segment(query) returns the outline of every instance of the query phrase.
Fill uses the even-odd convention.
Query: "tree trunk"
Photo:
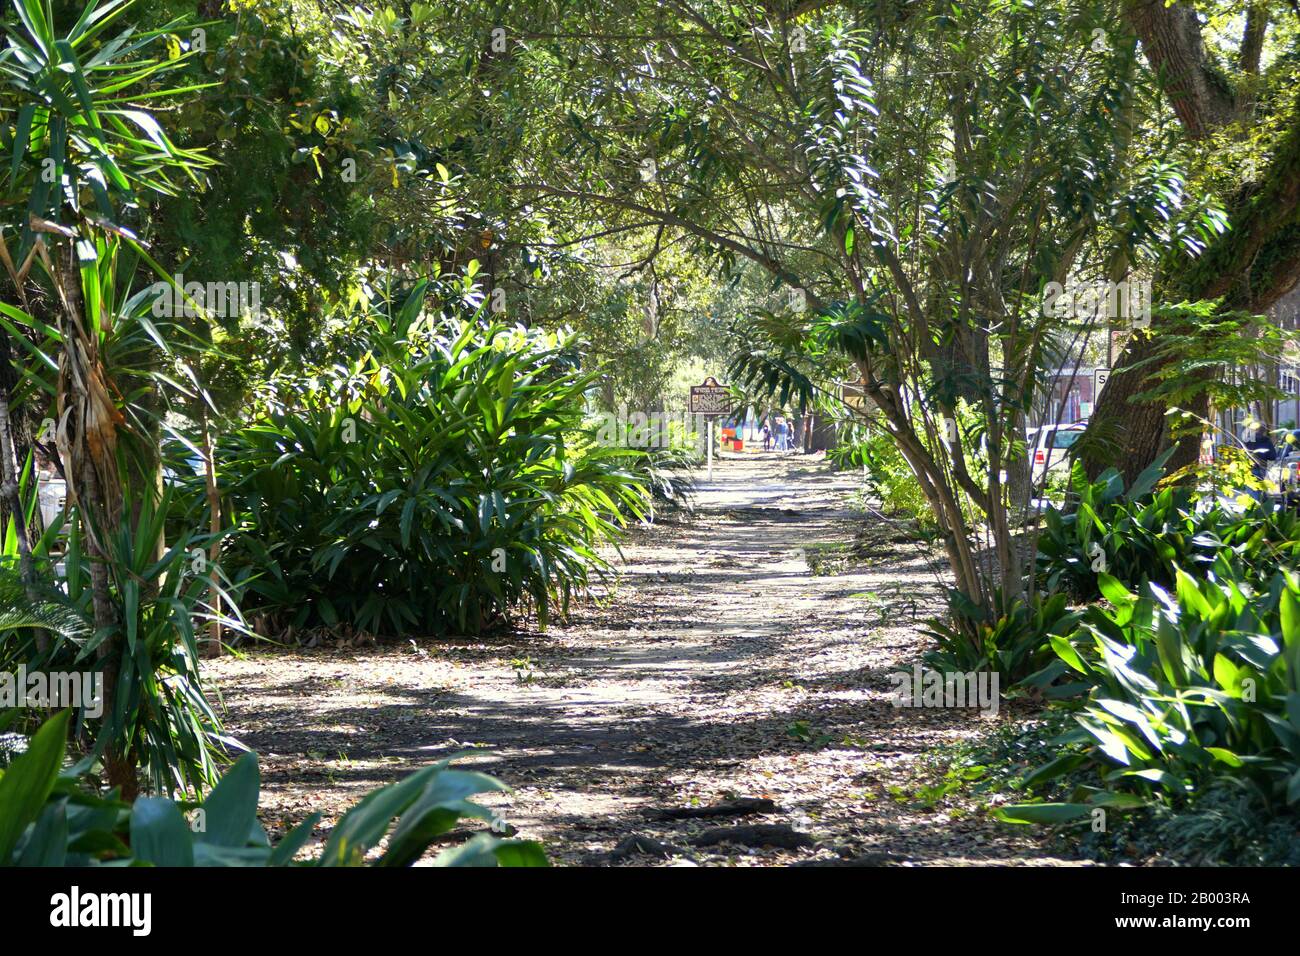
[[[57,441],[65,466],[70,501],[75,500],[80,514],[90,566],[93,618],[97,630],[109,634],[97,649],[104,685],[104,725],[112,726],[116,709],[123,642],[116,607],[112,598],[107,541],[121,530],[122,504],[116,454],[116,428],[121,416],[110,397],[98,351],[98,343],[87,331],[74,238],[63,241],[57,266],[53,268],[60,298],[63,340],[56,405],[59,420],[67,426],[57,431]],[[127,728],[120,728],[122,739],[106,741],[104,761],[109,786],[120,788],[123,799],[130,801],[138,794],[137,774]]]
[[[86,534],[87,552],[90,562],[93,616],[97,630],[110,629],[113,636],[99,645],[98,653],[104,685],[103,698],[104,724],[111,723],[116,705],[122,652],[122,645],[116,605],[112,602],[109,569],[104,549],[97,543],[95,534]],[[121,789],[121,799],[131,803],[138,795],[138,781],[134,758],[126,742],[109,740],[104,752],[105,770],[109,786]],[[94,466],[87,457],[83,463],[78,500],[85,526],[89,509],[83,502],[102,502],[103,498]]]
[[[1199,140],[1234,118],[1238,104],[1233,91],[1213,68],[1206,53],[1197,14],[1192,5],[1180,2],[1167,5],[1165,0],[1133,0],[1126,9],[1126,19],[1141,41],[1149,61],[1160,77],[1164,91],[1173,110],[1191,138]]]
[[[1171,295],[1190,301],[1223,297],[1224,307],[1261,314],[1300,281],[1300,131],[1292,131],[1261,193],[1234,219],[1236,227],[1168,284]],[[1088,441],[1083,450],[1085,468],[1091,479],[1112,464],[1130,481],[1157,458],[1171,443],[1164,404],[1136,401],[1133,396],[1150,388],[1150,375],[1160,369],[1160,362],[1129,371],[1135,364],[1149,361],[1158,349],[1159,319],[1152,322],[1151,335],[1132,335],[1096,406],[1089,424]],[[1200,445],[1199,435],[1186,435],[1168,466],[1169,472],[1196,461]],[[1202,396],[1190,411],[1203,417],[1208,414],[1208,399]],[[1264,275],[1256,275],[1256,263],[1266,263]]]

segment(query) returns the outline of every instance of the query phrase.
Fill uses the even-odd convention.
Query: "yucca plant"
[[[220,719],[207,700],[201,684],[197,630],[214,611],[208,603],[213,582],[196,535],[179,535],[164,548],[163,533],[171,495],[167,492],[156,507],[146,499],[141,505],[135,527],[122,527],[106,544],[113,579],[112,596],[122,615],[118,632],[99,630],[80,655],[87,660],[102,640],[116,641],[122,645],[116,689],[96,739],[95,753],[99,754],[116,741],[144,771],[151,791],[167,793],[198,793],[214,782],[228,751],[244,749],[222,733]],[[79,575],[72,570],[81,556],[82,529],[75,528],[69,539],[67,587],[75,599],[88,574],[88,567]],[[239,626],[238,619],[226,618],[228,624]],[[235,604],[225,595],[228,608]]]
[[[121,20],[136,4],[136,0],[91,0],[64,33],[59,31],[52,0],[15,0],[5,18],[6,46],[0,50],[0,76],[7,88],[3,103],[15,126],[6,186],[9,194],[26,193],[25,218],[29,222],[19,262],[39,235],[29,224],[43,220],[73,227],[100,217],[108,224],[125,230],[119,214],[139,193],[175,193],[179,178],[194,181],[196,169],[211,163],[202,153],[178,147],[149,111],[132,102],[132,95],[176,97],[201,88],[190,83],[168,88],[155,82],[182,65],[191,55],[168,56],[160,41],[182,26],[181,18],[150,31],[124,25]],[[83,195],[93,198],[94,210],[82,208]]]
[[[108,696],[117,694],[118,672],[127,649],[121,641],[133,611],[112,604],[108,552],[126,521],[129,507],[117,445],[126,422],[118,401],[128,391],[106,359],[104,345],[113,328],[113,311],[101,294],[105,278],[118,275],[113,237],[143,253],[129,218],[149,194],[175,193],[179,181],[195,182],[208,159],[173,144],[147,106],[153,99],[180,97],[195,86],[166,87],[160,79],[188,58],[167,56],[161,37],[177,23],[152,32],[123,27],[114,35],[107,32],[133,5],[132,0],[90,0],[74,22],[61,31],[51,0],[16,0],[3,19],[7,43],[0,51],[0,110],[14,123],[3,193],[9,207],[22,210],[21,220],[12,224],[19,238],[12,247],[3,236],[1,258],[25,313],[31,313],[28,286],[45,284],[55,317],[44,327],[57,336],[54,397],[55,440],[72,500],[78,507],[90,557],[91,600]],[[110,777],[130,795],[136,787],[135,766],[118,741],[108,739],[105,757]],[[134,489],[137,496],[153,495],[152,483],[145,480]]]
[[[120,623],[112,629],[95,628],[90,567],[80,515],[76,512],[47,531],[47,536],[62,534],[66,545],[62,586],[46,585],[40,602],[33,603],[11,564],[0,569],[0,665],[26,664],[28,670],[104,672],[100,648],[106,642],[121,642],[123,648],[112,696],[106,690],[103,715],[92,718],[78,711],[75,726],[92,740],[89,755],[101,759],[112,746],[142,768],[151,791],[197,794],[215,781],[228,752],[244,748],[222,734],[220,719],[206,699],[200,683],[196,627],[213,612],[206,602],[212,582],[210,573],[193,568],[198,538],[180,536],[166,549],[160,548],[169,502],[169,493],[157,508],[146,500],[133,527],[124,527],[106,543],[111,574],[110,599],[121,611]],[[38,628],[56,636],[44,652],[37,651],[31,632]],[[241,628],[238,618],[227,618],[227,624]]]
[[[71,601],[57,583],[52,552],[63,537],[64,523],[62,513],[24,548],[23,533],[38,526],[39,497],[29,458],[14,496],[22,521],[6,516],[0,548],[0,672],[14,673],[21,665],[32,671],[48,671],[58,662],[70,660],[93,632],[80,605]],[[7,711],[0,709],[0,732],[14,727],[29,731],[44,713],[17,707]]]
[[[102,671],[108,715],[92,727],[96,749],[107,758],[120,786],[135,778],[135,761],[143,762],[150,785],[169,792],[191,790],[215,779],[216,765],[208,744],[220,725],[199,689],[197,669],[184,646],[193,642],[193,626],[177,611],[177,601],[196,612],[206,606],[193,579],[179,592],[174,586],[198,541],[190,528],[175,528],[168,552],[163,520],[170,504],[155,502],[158,453],[155,436],[167,403],[158,397],[201,394],[183,358],[200,343],[176,320],[152,316],[153,291],[129,284],[140,255],[115,236],[87,241],[97,256],[81,268],[81,298],[98,318],[81,344],[90,343],[113,393],[103,414],[112,425],[111,473],[94,472],[91,486],[102,492],[104,509],[92,508],[90,499],[75,496],[76,481],[69,482],[68,512],[30,548],[42,566],[40,588],[27,584],[27,608],[53,586],[49,553],[57,543],[66,548],[63,589],[84,613],[86,625],[96,635],[73,661],[45,651],[38,630],[29,635],[0,634],[0,643],[11,657],[26,653],[28,668],[56,664]],[[64,330],[47,325],[26,310],[0,303],[0,325],[22,344],[29,357],[16,395],[23,402],[61,401],[57,358],[70,346]],[[6,555],[15,552],[16,523],[6,522]],[[153,630],[144,653],[137,644],[141,630]],[[157,676],[144,674],[147,663],[162,669]],[[209,574],[207,586],[220,588]],[[33,526],[30,509],[25,527]]]

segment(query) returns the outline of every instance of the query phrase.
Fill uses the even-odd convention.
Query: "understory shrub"
[[[687,509],[693,507],[695,483],[690,471],[699,465],[699,455],[692,449],[681,447],[635,449],[638,453],[629,460],[627,468],[650,494],[654,504]]]
[[[640,433],[635,427],[622,430],[610,428],[603,422],[594,425],[598,443],[627,449],[626,468],[649,493],[652,506],[691,509],[696,484],[691,472],[702,463],[703,453],[700,435],[681,421],[667,421],[660,430],[646,429]]]
[[[1049,685],[1064,670],[1056,660],[1048,640],[1052,636],[1065,637],[1074,631],[1082,614],[1070,609],[1065,594],[1046,595],[1038,594],[1029,599],[1018,598],[1008,602],[999,594],[995,598],[994,606],[1004,609],[995,616],[982,611],[954,590],[950,592],[949,617],[945,620],[931,620],[924,632],[938,642],[938,648],[926,657],[927,664],[937,670],[948,672],[990,671],[1000,673],[1000,687],[1007,688],[1020,681],[1037,681],[1051,697],[1060,691]]]
[[[220,717],[207,699],[200,679],[197,631],[208,614],[209,578],[193,573],[190,536],[181,536],[163,550],[161,543],[170,494],[155,508],[146,500],[139,509],[134,526],[127,524],[105,542],[110,583],[109,598],[120,611],[112,632],[95,628],[84,526],[77,509],[48,526],[32,548],[39,579],[33,589],[23,581],[13,554],[12,529],[0,567],[0,671],[91,676],[106,681],[100,647],[120,636],[125,650],[117,664],[111,695],[96,708],[83,700],[73,727],[78,737],[91,740],[88,756],[99,759],[112,743],[141,767],[147,789],[167,793],[197,793],[214,782],[227,751],[241,748],[223,734]],[[20,707],[0,712],[0,730],[23,725],[48,712],[45,707]],[[56,539],[62,543],[61,575],[55,576],[50,549]]]
[[[851,430],[847,439],[829,451],[827,456],[839,469],[861,468],[867,494],[879,500],[882,511],[888,515],[915,519],[922,528],[933,528],[936,522],[932,508],[893,439],[880,428],[871,432]]]
[[[1280,567],[1300,568],[1300,518],[1294,512],[1265,500],[1230,501],[1216,497],[1204,497],[1195,489],[1180,485],[1154,491],[1160,472],[1154,465],[1125,494],[1119,474],[1110,468],[1090,484],[1076,475],[1077,508],[1069,514],[1049,507],[1038,542],[1038,571],[1042,588],[1067,591],[1078,601],[1092,601],[1100,595],[1098,581],[1103,572],[1133,586],[1149,582],[1172,589],[1178,567],[1196,576],[1215,571],[1221,577],[1240,578],[1260,585]]]
[[[1038,546],[1039,606],[1059,612],[1055,619],[1036,619],[1020,606],[998,621],[980,622],[987,642],[983,654],[966,651],[957,629],[935,628],[942,662],[966,669],[1023,661],[1018,690],[1036,689],[1072,718],[1074,728],[1054,741],[1061,753],[1029,774],[1022,783],[1030,792],[1065,791],[1066,801],[1011,804],[995,811],[1002,820],[1018,823],[1068,823],[1104,811],[1158,806],[1228,842],[1258,826],[1228,826],[1221,812],[1198,805],[1204,794],[1232,788],[1242,798],[1232,805],[1264,819],[1294,818],[1300,801],[1300,526],[1296,515],[1264,501],[1235,499],[1189,487],[1159,487],[1160,462],[1124,492],[1118,475],[1110,469],[1090,484],[1074,473],[1074,513],[1048,510]],[[1067,611],[1066,597],[1089,606]]]
[[[1113,788],[1185,799],[1213,776],[1231,775],[1251,784],[1263,805],[1300,806],[1300,578],[1291,573],[1277,573],[1262,590],[1237,580],[1197,579],[1177,568],[1172,593],[1154,584],[1144,584],[1140,596],[1109,575],[1101,576],[1102,592],[1111,605],[1090,607],[1074,640],[1054,636],[1049,640],[1060,659],[1091,686],[1075,715],[1087,746],[1060,758],[1035,779],[1044,780],[1089,760],[1107,767],[1103,780]]]
[[[350,332],[358,356],[309,378],[284,384],[274,404],[256,420],[220,439],[221,495],[229,503],[233,529],[225,543],[222,567],[242,589],[244,614],[269,616],[281,627],[349,626],[374,634],[478,632],[510,619],[522,609],[534,613],[540,626],[609,567],[600,546],[617,544],[626,519],[647,514],[643,452],[596,445],[584,423],[584,397],[595,377],[577,369],[575,339],[564,334],[491,324],[480,315],[440,317],[425,312],[423,282],[392,315],[377,313]]]

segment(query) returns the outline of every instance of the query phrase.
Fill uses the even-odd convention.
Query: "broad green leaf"
[[[133,804],[130,820],[130,838],[132,853],[137,860],[157,866],[192,867],[195,863],[193,841],[189,825],[176,804],[166,798],[156,797],[140,797]]]
[[[225,847],[241,847],[247,844],[258,823],[257,813],[260,790],[260,776],[256,754],[250,752],[239,758],[225,773],[203,803],[205,829],[196,834],[197,841]]]
[[[995,817],[1004,822],[1018,824],[1057,824],[1073,821],[1088,815],[1093,808],[1086,804],[1064,803],[1031,803],[1027,804],[1009,804],[994,808]]]
[[[65,710],[46,721],[31,739],[26,751],[14,758],[9,767],[0,778],[0,866],[8,862],[19,839],[27,826],[38,818],[57,780],[64,754],[70,712]]]

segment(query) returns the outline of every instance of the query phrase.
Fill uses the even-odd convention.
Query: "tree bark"
[[[1237,98],[1228,82],[1211,64],[1206,52],[1196,11],[1190,4],[1179,2],[1167,6],[1164,0],[1132,0],[1126,11],[1126,20],[1140,39],[1150,64],[1156,72],[1173,110],[1191,138],[1202,139],[1234,118],[1238,108]]]
[[[1263,47],[1269,20],[1269,15],[1265,0],[1254,0],[1248,9],[1238,60],[1238,64],[1243,73],[1254,75],[1259,73]],[[1252,94],[1251,99],[1252,105],[1254,98]]]
[[[1239,200],[1231,216],[1233,228],[1218,238],[1200,257],[1185,264],[1176,274],[1162,276],[1158,293],[1166,301],[1223,299],[1225,308],[1261,313],[1300,281],[1300,130],[1293,128],[1283,140],[1260,187]],[[1140,38],[1150,65],[1161,76],[1172,107],[1191,138],[1200,138],[1238,118],[1247,98],[1238,97],[1208,62],[1194,10],[1179,2],[1165,8],[1163,0],[1134,0],[1125,11],[1129,22]],[[1136,363],[1148,363],[1156,352],[1159,321],[1154,321],[1149,336],[1132,336],[1095,408],[1081,453],[1086,471],[1091,479],[1113,464],[1128,484],[1172,443],[1164,405],[1136,400],[1135,396],[1149,388],[1150,375],[1161,367],[1153,362],[1133,370]],[[1182,438],[1166,469],[1171,472],[1197,461],[1201,437],[1190,434]],[[1266,23],[1257,18],[1247,29],[1241,59],[1248,71],[1257,54],[1247,44],[1261,43]],[[1208,418],[1208,399],[1202,397],[1187,411]]]
[[[109,566],[103,549],[89,533],[86,537],[90,568],[93,616],[97,630],[110,629],[113,635],[99,645],[98,652],[104,688],[103,695],[104,724],[108,724],[112,719],[117,702],[122,650],[116,605],[112,602]],[[104,751],[104,763],[109,786],[119,788],[123,800],[133,802],[138,795],[138,781],[134,757],[127,742],[109,740]],[[92,462],[87,458],[83,463],[78,500],[103,500],[98,476]],[[83,508],[83,525],[87,519]]]

